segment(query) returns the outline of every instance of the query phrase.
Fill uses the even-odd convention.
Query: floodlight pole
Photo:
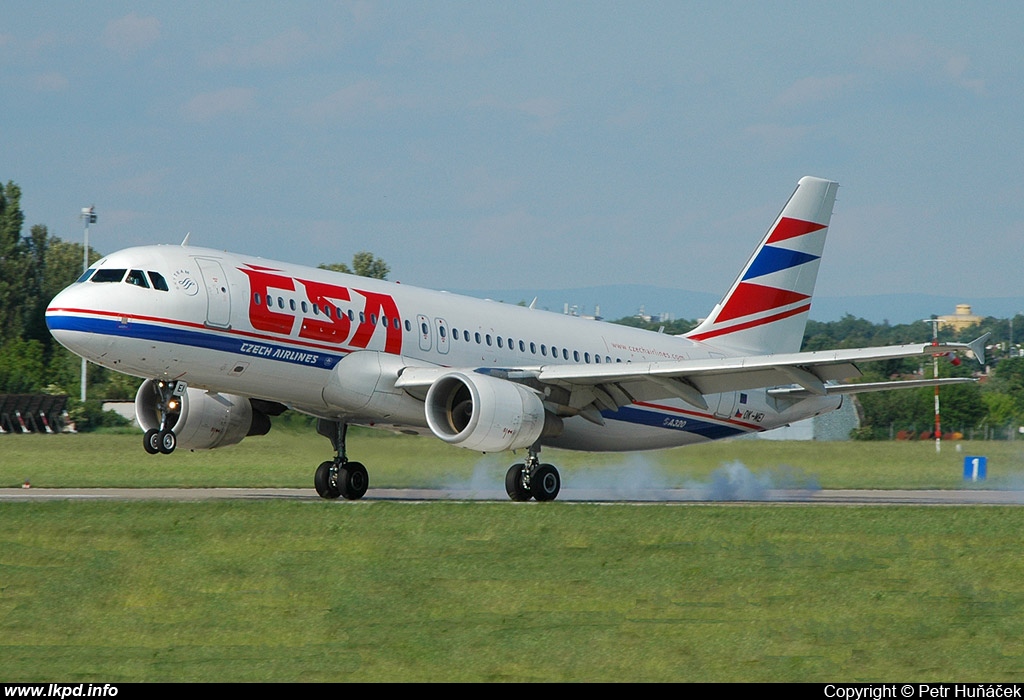
[[[937,454],[941,452],[940,402],[939,399],[939,386],[935,383],[934,390],[935,439],[935,446]],[[931,323],[933,332],[933,345],[938,345],[938,339],[937,335],[939,320],[935,315],[928,319],[924,319],[924,322]],[[933,354],[933,379],[938,380],[938,355]]]
[[[80,217],[84,222],[84,240],[83,263],[83,274],[89,269],[89,224],[97,222],[97,217],[95,211],[95,205],[81,209]],[[81,363],[81,375],[80,400],[84,403],[86,400],[87,388],[87,360],[83,357]]]

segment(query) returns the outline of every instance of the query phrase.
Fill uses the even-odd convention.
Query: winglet
[[[188,245],[189,239],[191,235],[189,231],[184,238],[181,244],[180,243],[181,247],[187,247]]]
[[[972,351],[979,364],[985,365],[985,351],[986,343],[991,336],[991,333],[985,333],[980,337],[973,341],[967,344],[968,348]]]

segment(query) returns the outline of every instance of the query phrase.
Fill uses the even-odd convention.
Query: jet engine
[[[189,387],[182,395],[173,397],[165,403],[157,381],[147,380],[140,386],[135,399],[136,418],[141,428],[146,431],[160,428],[162,410],[168,413],[167,427],[172,428],[176,438],[177,446],[192,449],[212,449],[236,444],[247,436],[267,434],[271,425],[268,415],[254,407],[253,400],[241,396],[211,392]]]
[[[531,389],[516,383],[480,374],[459,372],[455,371],[442,376],[433,383],[427,393],[425,404],[427,423],[434,435],[447,442],[469,449],[485,452],[495,452],[530,447],[540,438],[560,434],[562,427],[561,419],[545,410],[541,398]]]

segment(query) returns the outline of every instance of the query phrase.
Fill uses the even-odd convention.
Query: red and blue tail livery
[[[703,323],[689,334],[689,338],[749,352],[799,351],[808,314],[838,186],[836,182],[805,176],[725,297]]]

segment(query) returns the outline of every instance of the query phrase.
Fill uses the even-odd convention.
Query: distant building
[[[961,331],[973,325],[980,323],[983,319],[979,316],[973,315],[971,305],[967,304],[958,304],[954,315],[947,315],[939,316],[940,327],[945,328],[950,328],[956,331]]]
[[[134,400],[120,400],[116,401],[106,401],[101,404],[104,411],[113,411],[117,413],[128,420],[133,427],[138,427]]]
[[[759,439],[780,440],[839,441],[849,440],[851,431],[861,426],[856,402],[847,397],[843,402],[840,408],[835,411],[810,418],[785,426],[757,434]]]

